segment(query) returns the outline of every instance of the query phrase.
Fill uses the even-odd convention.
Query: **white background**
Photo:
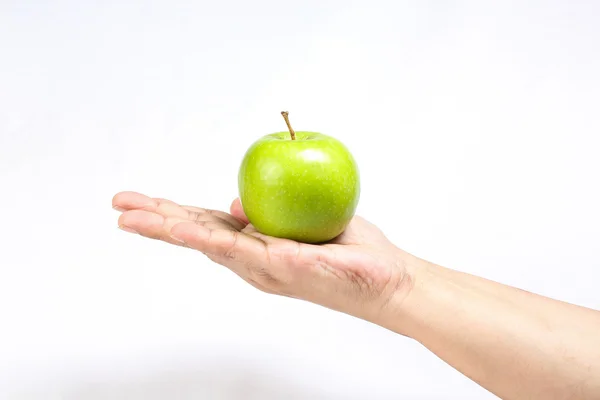
[[[363,190],[358,212],[380,226],[399,247],[431,261],[577,304],[600,309],[600,178],[600,6],[594,1],[296,1],[1,1],[0,6],[0,196],[0,398],[19,399],[477,399],[495,398],[410,340],[362,321],[306,303],[262,294],[199,254],[118,231],[110,200],[117,191],[134,190],[188,204],[225,209],[237,194],[236,173],[245,149],[259,136],[286,128],[278,112],[288,110],[296,130],[317,130],[341,138],[353,152],[361,169]]]

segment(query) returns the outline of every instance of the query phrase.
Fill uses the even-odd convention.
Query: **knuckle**
[[[202,220],[202,213],[196,211],[192,211],[188,210],[188,219],[192,221],[197,224],[201,224]]]
[[[297,246],[280,246],[274,247],[270,249],[269,255],[271,260],[276,261],[282,262],[286,264],[294,263],[298,261],[300,250],[300,246],[296,245]]]
[[[206,239],[206,246],[208,249],[212,248],[212,247],[214,240],[213,235],[213,231],[209,229],[208,231],[208,235]]]
[[[240,233],[235,231],[231,231],[232,239],[232,244],[228,247],[225,249],[224,254],[225,257],[232,260],[237,260],[238,258],[238,252],[237,252],[239,237]]]

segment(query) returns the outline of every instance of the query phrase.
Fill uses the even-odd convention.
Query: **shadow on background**
[[[349,397],[347,393],[337,393],[331,390],[334,386],[339,388],[339,384],[320,388],[282,380],[280,376],[270,376],[267,372],[254,370],[250,364],[243,367],[238,365],[230,366],[221,363],[213,367],[206,365],[172,369],[130,376],[91,377],[65,380],[60,385],[49,387],[37,386],[32,382],[30,388],[9,397],[10,400],[169,400],[205,399],[210,400],[230,400],[309,399],[313,400],[326,399],[330,400],[355,399],[360,397]]]

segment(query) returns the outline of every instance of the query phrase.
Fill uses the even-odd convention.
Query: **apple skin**
[[[239,193],[242,206],[250,222],[261,234],[290,239],[306,243],[320,243],[329,241],[342,233],[354,215],[360,196],[360,180],[358,167],[354,158],[345,145],[333,137],[318,132],[296,131],[296,140],[292,140],[289,132],[280,132],[266,135],[253,143],[247,151],[240,166],[238,178]]]

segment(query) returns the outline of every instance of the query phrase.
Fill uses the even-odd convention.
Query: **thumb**
[[[249,223],[248,217],[246,215],[243,209],[241,202],[239,198],[236,198],[232,203],[230,207],[230,211],[231,215],[235,217],[244,223],[247,224]]]

